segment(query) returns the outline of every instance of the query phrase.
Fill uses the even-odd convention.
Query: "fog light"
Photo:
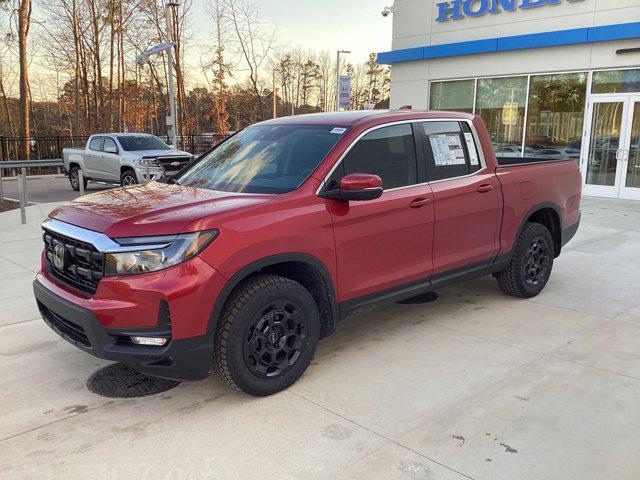
[[[162,346],[167,343],[168,339],[163,337],[149,337],[135,336],[130,338],[133,343],[138,345],[155,346]]]

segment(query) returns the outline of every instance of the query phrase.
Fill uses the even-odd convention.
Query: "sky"
[[[300,47],[319,51],[326,50],[334,53],[338,49],[350,50],[352,54],[345,56],[348,62],[357,63],[366,61],[369,54],[390,50],[392,34],[392,16],[384,17],[381,14],[382,9],[393,4],[393,0],[256,0],[264,19],[274,25],[278,32],[278,43],[284,47]],[[206,0],[194,0],[194,26],[211,32],[210,16],[206,14]]]

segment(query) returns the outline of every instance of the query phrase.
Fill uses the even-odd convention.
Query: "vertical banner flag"
[[[339,76],[339,108],[349,109],[350,105],[350,84],[351,80],[349,76]]]

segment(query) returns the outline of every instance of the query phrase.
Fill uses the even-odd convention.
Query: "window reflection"
[[[580,157],[586,93],[587,73],[573,73],[569,74],[532,76],[530,86],[527,126],[524,157],[532,157],[554,159],[563,159],[570,158],[578,161]]]
[[[510,77],[508,78],[491,78],[478,80],[476,107],[476,112],[484,121],[491,135],[492,141],[496,150],[496,155],[500,157],[511,157],[522,156],[522,146],[527,83],[527,77]]]
[[[630,146],[626,177],[626,181],[625,186],[628,187],[640,188],[640,103],[634,103],[634,113],[632,125]]]
[[[592,93],[596,94],[603,93],[627,93],[640,92],[640,69],[633,69],[629,70],[603,71],[594,71],[593,78]]]
[[[624,105],[622,102],[613,102],[609,103],[595,103],[594,107],[586,179],[586,183],[591,185],[614,186],[615,182],[617,161],[616,156],[619,145],[623,109]]]
[[[473,113],[473,105],[475,82],[474,80],[461,80],[459,81],[431,82],[430,105],[430,109],[435,110],[442,110],[455,111],[467,113]]]

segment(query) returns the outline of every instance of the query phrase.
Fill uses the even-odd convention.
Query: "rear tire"
[[[213,369],[227,384],[248,394],[256,396],[270,395],[291,386],[304,372],[313,358],[320,334],[320,321],[317,306],[311,294],[299,283],[281,276],[260,274],[251,278],[240,285],[227,303],[222,313],[214,341],[214,352]]]
[[[121,186],[126,187],[124,186],[129,186],[138,184],[137,176],[133,170],[126,170],[122,172],[120,180],[121,180]]]
[[[509,266],[504,270],[495,274],[500,289],[506,294],[521,298],[531,298],[539,294],[545,288],[551,273],[555,254],[553,238],[549,230],[543,225],[536,223],[527,223],[516,242]]]
[[[80,191],[79,174],[81,170],[79,167],[75,166],[70,169],[68,174],[71,187],[75,191]],[[88,183],[88,179],[83,175],[84,190],[86,190]]]

